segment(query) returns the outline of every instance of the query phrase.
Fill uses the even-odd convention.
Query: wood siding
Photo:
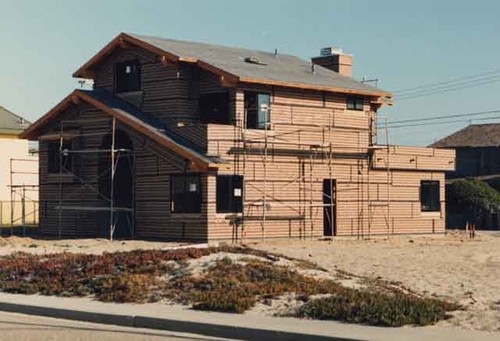
[[[375,114],[367,97],[362,110],[346,110],[346,95],[308,90],[300,90],[281,87],[240,84],[231,88],[223,87],[218,77],[189,63],[165,64],[155,55],[137,48],[117,49],[95,68],[94,87],[114,92],[114,63],[129,60],[139,60],[141,67],[141,91],[116,94],[162,122],[212,156],[219,156],[227,162],[227,167],[201,174],[202,212],[194,214],[173,214],[170,210],[170,175],[185,173],[186,164],[183,158],[158,145],[147,137],[123,126],[118,126],[132,138],[135,158],[135,207],[136,237],[195,240],[228,240],[280,238],[315,238],[323,236],[323,179],[335,179],[337,191],[336,208],[336,235],[362,238],[377,235],[428,233],[444,233],[444,171],[454,168],[454,153],[424,148],[391,146],[388,158],[387,149],[375,149]],[[85,193],[77,194],[82,183],[71,177],[58,178],[57,174],[47,174],[47,141],[40,141],[40,219],[42,232],[57,236],[60,225],[64,236],[93,236],[107,233],[106,219],[94,212],[64,212],[60,224],[56,209],[62,192],[64,204],[96,206],[103,203],[97,194],[87,189]],[[61,114],[43,134],[59,133],[59,119],[93,119],[95,123],[74,125],[70,129],[89,136],[78,138],[78,147],[88,149],[99,148],[103,133],[111,131],[106,114],[88,106],[76,105]],[[216,213],[216,174],[235,174],[244,176],[244,215]],[[244,91],[265,91],[271,96],[271,130],[245,129]],[[200,94],[229,91],[230,116],[234,124],[200,124],[198,101]],[[422,180],[436,180],[440,182],[440,212],[421,212],[420,185]],[[77,163],[77,175],[91,186],[97,186],[98,155],[89,155]]]

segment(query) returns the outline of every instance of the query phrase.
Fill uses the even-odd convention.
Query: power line
[[[388,128],[392,129],[405,128],[412,127],[416,127],[432,125],[450,124],[454,123],[471,122],[472,124],[473,119],[462,119],[460,120],[456,120],[437,122],[426,122],[422,123],[404,124],[392,126],[388,127]],[[473,120],[476,121],[491,120],[500,119],[500,116],[495,116],[493,117],[477,118]],[[381,128],[377,130],[381,130],[386,128]]]
[[[495,109],[493,110],[476,112],[459,114],[440,115],[438,116],[430,116],[422,118],[393,121],[389,123],[388,122],[388,126],[395,124],[414,122],[429,121],[449,118],[466,117],[483,115],[495,113],[500,113],[500,109]]]
[[[414,91],[418,89],[427,88],[431,88],[448,84],[453,83],[461,83],[461,82],[477,78],[482,78],[488,75],[492,74],[496,74],[500,73],[500,69],[494,70],[478,74],[467,76],[455,78],[446,81],[442,81],[433,83],[429,83],[422,85],[418,86],[399,89],[391,91],[394,94],[400,94]]]
[[[493,83],[500,81],[500,75],[496,76],[490,77],[473,81],[466,82],[458,84],[452,84],[441,88],[425,89],[411,93],[404,94],[399,96],[395,95],[395,99],[400,101],[403,100],[411,99],[429,96],[455,91],[463,89],[470,88]]]

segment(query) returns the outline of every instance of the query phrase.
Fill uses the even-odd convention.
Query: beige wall
[[[5,225],[10,224],[11,218],[11,195],[9,186],[11,183],[11,159],[23,159],[23,161],[19,160],[12,161],[12,167],[14,172],[19,172],[12,175],[12,185],[38,185],[38,157],[29,154],[29,143],[27,140],[8,138],[0,136],[0,225]],[[32,212],[38,206],[32,201],[38,201],[38,191],[27,190],[25,195],[32,200],[27,200],[27,204],[26,213]],[[19,219],[21,212],[21,197],[17,194],[14,199],[16,200],[14,207],[15,215],[14,219]],[[37,220],[36,215],[32,213],[26,219],[32,222]],[[34,173],[32,174],[22,174],[24,173]]]

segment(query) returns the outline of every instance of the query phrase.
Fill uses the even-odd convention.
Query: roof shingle
[[[131,36],[146,43],[183,58],[196,58],[227,72],[239,77],[247,77],[262,80],[292,83],[300,83],[310,85],[328,87],[336,87],[349,90],[378,93],[382,90],[320,66],[315,65],[313,74],[311,61],[306,61],[295,56],[284,54],[277,54],[255,50],[193,42],[174,40],[127,33]],[[250,58],[256,58],[261,63],[249,63],[244,60]]]
[[[500,123],[497,124],[472,124],[430,145],[430,147],[437,148],[473,147],[500,147]]]

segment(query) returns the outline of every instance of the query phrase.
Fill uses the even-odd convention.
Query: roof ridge
[[[177,39],[167,38],[159,36],[154,35],[140,34],[129,32],[121,32],[127,35],[138,38],[143,38],[158,39],[173,42],[204,45],[208,47],[226,48],[244,50],[250,52],[258,52],[272,56],[276,55],[274,51],[266,51],[259,49],[254,49],[246,47],[229,45],[215,44],[204,42],[198,41]],[[307,61],[295,55],[287,53],[278,53],[278,57],[283,56],[291,57]]]

